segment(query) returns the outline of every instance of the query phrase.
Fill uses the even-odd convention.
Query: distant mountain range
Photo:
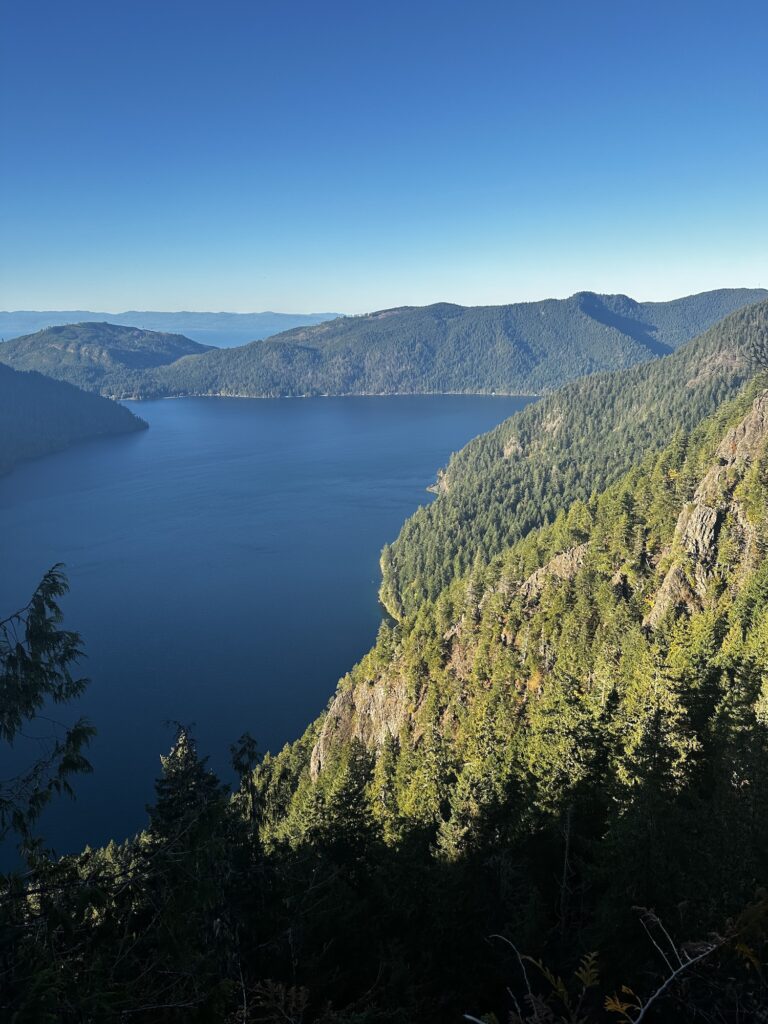
[[[441,392],[539,394],[554,390],[570,380],[600,371],[623,369],[671,352],[728,314],[768,297],[765,289],[724,289],[659,303],[640,303],[626,296],[583,292],[566,299],[487,307],[465,307],[448,304],[390,309],[299,328],[236,348],[207,350],[186,338],[93,323],[51,328],[0,345],[0,361],[18,368],[34,369],[116,398],[198,395],[260,397],[365,394],[437,393]]]
[[[121,405],[38,373],[21,372],[0,364],[0,473],[6,473],[20,460],[42,455],[65,448],[77,441],[132,432],[145,429],[147,424]]]
[[[321,313],[299,314],[267,312],[256,313],[128,311],[120,313],[110,313],[81,310],[63,311],[0,311],[0,339],[5,340],[36,332],[49,326],[90,322],[110,323],[169,333],[182,334],[191,339],[209,345],[224,347],[240,345],[298,327],[310,326],[337,317],[339,313]]]

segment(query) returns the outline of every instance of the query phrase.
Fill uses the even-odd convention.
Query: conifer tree
[[[39,716],[46,703],[65,704],[79,697],[85,690],[89,680],[73,677],[73,666],[82,658],[81,638],[76,632],[60,629],[62,615],[58,601],[69,589],[62,565],[56,565],[45,574],[27,606],[0,622],[0,745],[11,746]],[[83,751],[96,730],[80,717],[72,726],[59,728],[48,737],[46,753],[37,756],[11,779],[0,783],[0,842],[12,832],[22,841],[22,849],[31,854],[35,847],[32,830],[35,821],[53,794],[62,793],[72,795],[71,776],[91,770]]]
[[[207,822],[221,814],[226,790],[213,772],[206,768],[207,758],[202,759],[198,756],[195,742],[187,728],[179,726],[176,738],[168,754],[161,757],[162,774],[155,782],[156,803],[147,809],[150,817],[150,834],[168,841],[183,837],[185,833],[196,832],[204,828]]]

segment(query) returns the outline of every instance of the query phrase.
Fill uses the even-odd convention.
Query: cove
[[[125,837],[143,825],[161,755],[170,747],[174,722],[192,726],[201,751],[211,755],[210,765],[228,779],[228,745],[248,729],[264,751],[296,738],[324,707],[338,680],[372,644],[383,612],[377,601],[379,553],[384,543],[394,539],[406,517],[431,498],[426,489],[451,453],[526,405],[526,398],[462,396],[408,396],[271,400],[185,399],[127,404],[151,424],[148,432],[86,444],[22,465],[0,481],[0,618],[24,605],[46,567],[64,561],[72,589],[63,602],[66,627],[81,632],[87,654],[81,672],[93,681],[76,708],[61,709],[62,720],[85,714],[99,730],[89,752],[94,774],[76,778],[77,800],[58,799],[46,814],[40,829],[60,853]]]

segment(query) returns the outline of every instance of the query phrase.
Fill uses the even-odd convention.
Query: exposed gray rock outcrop
[[[388,679],[385,685],[379,680],[353,686],[338,691],[324,719],[320,734],[311,754],[310,768],[313,776],[317,776],[327,759],[332,748],[346,744],[356,739],[370,749],[379,749],[390,736],[397,737],[411,709],[412,702],[405,681],[401,679]]]
[[[520,586],[520,593],[526,601],[531,602],[537,600],[549,579],[554,578],[561,580],[572,579],[583,566],[589,544],[585,543],[554,556],[547,564],[533,572]]]
[[[701,480],[694,494],[693,500],[682,509],[675,530],[673,550],[679,549],[683,556],[668,571],[658,591],[652,608],[645,620],[645,625],[652,629],[657,627],[670,611],[691,611],[701,608],[705,600],[713,566],[716,560],[720,530],[728,515],[734,525],[742,562],[752,563],[757,553],[757,538],[744,510],[734,496],[734,491],[752,462],[763,450],[768,438],[768,391],[757,397],[746,416],[726,433],[716,451],[717,463],[711,467]]]
[[[679,512],[672,549],[673,559],[657,591],[654,604],[644,623],[648,628],[656,628],[669,612],[692,612],[702,607],[707,599],[723,533],[727,530],[742,569],[753,565],[760,551],[756,532],[735,493],[746,471],[763,450],[768,438],[768,391],[758,397],[742,421],[727,432],[716,451],[716,462],[702,478],[691,501]],[[341,685],[325,717],[311,757],[311,773],[316,777],[336,751],[356,739],[370,750],[380,749],[389,736],[398,737],[407,723],[419,715],[411,684],[399,674],[396,661],[384,676]],[[590,544],[584,543],[559,553],[521,582],[506,579],[498,585],[509,598],[516,593],[528,604],[536,604],[550,580],[565,581],[574,578],[584,565]],[[471,670],[471,644],[464,642],[473,617],[469,613],[458,615],[441,637],[448,646],[446,665],[459,680],[468,678]],[[617,600],[629,598],[633,586],[624,569],[617,569],[609,581]],[[516,638],[502,630],[501,643],[511,647]],[[490,594],[477,595],[477,607],[482,607]]]

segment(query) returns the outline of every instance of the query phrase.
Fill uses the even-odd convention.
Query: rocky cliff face
[[[716,450],[714,462],[700,480],[692,499],[680,510],[670,550],[656,553],[648,561],[650,569],[662,559],[662,576],[651,586],[652,606],[643,623],[646,629],[656,630],[668,616],[699,611],[710,598],[723,540],[728,538],[731,564],[737,561],[740,573],[753,568],[760,556],[760,540],[739,491],[746,475],[765,451],[768,438],[768,390],[759,395],[741,421],[726,432]],[[420,734],[418,720],[420,700],[396,654],[372,679],[353,675],[338,692],[324,720],[311,757],[311,773],[316,777],[335,749],[357,739],[369,749],[379,749],[389,736],[398,737],[409,723],[416,743]],[[589,541],[560,552],[503,595],[507,600],[522,600],[524,618],[535,614],[547,584],[574,580],[583,569],[591,548]],[[460,701],[467,698],[474,648],[472,612],[459,613],[440,637],[443,666],[455,682]],[[633,587],[621,569],[614,566],[608,580],[617,601],[629,599]],[[474,598],[477,616],[497,614],[489,609],[493,598],[500,595],[498,584]],[[499,646],[513,647],[516,637],[508,634],[500,617],[496,636]]]
[[[716,462],[702,478],[691,502],[681,510],[676,527],[672,550],[680,553],[664,577],[651,610],[645,620],[645,625],[652,629],[657,627],[669,613],[698,610],[704,606],[716,559],[720,532],[727,517],[737,544],[739,561],[748,569],[758,557],[758,538],[742,504],[734,494],[746,471],[764,450],[768,433],[768,394],[763,393],[754,402],[746,417],[727,432],[717,449]]]
[[[339,691],[325,717],[320,734],[311,754],[310,766],[313,776],[317,775],[334,747],[347,744],[356,739],[361,742],[369,749],[379,749],[389,736],[398,736],[411,710],[412,700],[409,696],[406,682],[401,678],[389,676],[385,679],[377,679]]]
[[[412,693],[405,679],[398,674],[395,662],[384,676],[341,688],[337,693],[324,719],[320,734],[312,752],[310,764],[312,775],[317,776],[334,748],[357,740],[370,749],[380,749],[388,737],[398,737],[409,720],[413,723],[415,704]],[[583,565],[589,545],[585,543],[555,555],[547,564],[534,572],[516,588],[516,592],[528,606],[537,602],[547,582],[553,579],[562,581],[572,579]],[[443,636],[444,643],[449,645],[451,666],[458,676],[463,676],[467,668],[463,661],[463,635],[468,626],[466,618],[462,615]],[[489,596],[489,592],[479,597],[478,605],[482,607]],[[420,731],[416,725],[414,735],[417,739]],[[502,642],[512,642],[502,634]]]
[[[588,550],[588,543],[583,543],[555,556],[544,566],[532,573],[519,588],[519,593],[527,603],[532,603],[539,598],[547,582],[552,579],[565,580],[572,579],[582,567]]]

